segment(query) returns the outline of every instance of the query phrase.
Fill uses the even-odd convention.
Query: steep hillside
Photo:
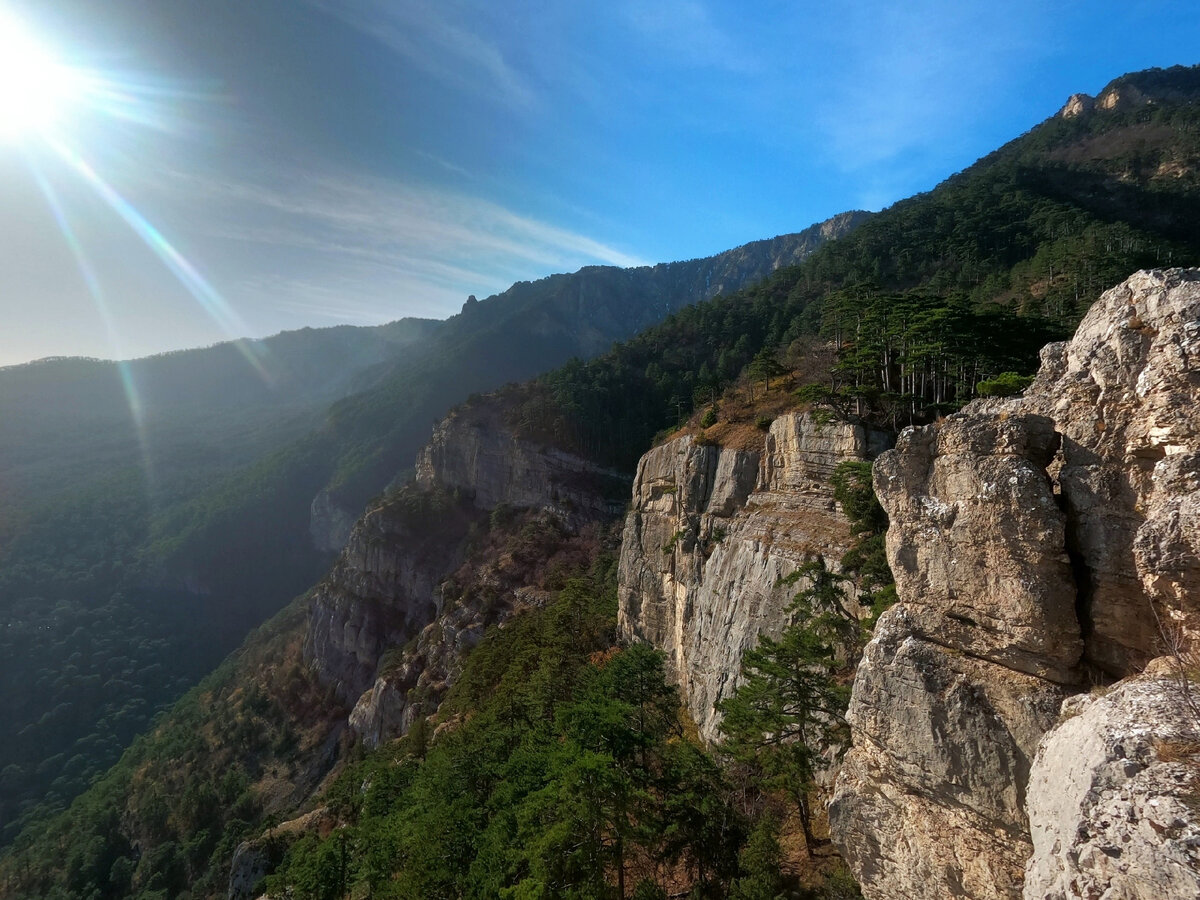
[[[25,833],[0,880],[4,897],[153,894],[176,896],[186,887],[196,896],[224,896],[237,842],[298,811],[318,784],[361,738],[372,746],[399,734],[434,711],[463,668],[463,655],[480,641],[487,627],[552,600],[572,576],[584,574],[611,543],[604,526],[615,517],[613,474],[577,458],[507,438],[486,409],[461,409],[441,426],[421,462],[421,480],[382,497],[356,524],[346,547],[325,579],[259,630],[214,674],[184,698],[125,754],[118,765],[60,816]],[[45,848],[64,840],[73,847],[66,860],[45,855]],[[479,453],[472,433],[492,442],[502,453]],[[597,648],[611,645],[611,628],[598,622]],[[498,469],[486,465],[487,459],[508,461]]]
[[[113,761],[160,704],[179,695],[266,616],[259,606],[196,627],[194,606],[186,592],[156,593],[146,590],[139,569],[155,516],[196,496],[266,452],[281,448],[319,423],[327,404],[379,376],[378,370],[429,337],[440,323],[407,319],[375,328],[306,329],[269,338],[118,363],[80,359],[57,359],[0,369],[0,652],[0,724],[8,735],[0,754],[0,835],[11,837],[20,820],[19,810],[44,797],[60,804]],[[294,585],[301,591],[316,571]]]

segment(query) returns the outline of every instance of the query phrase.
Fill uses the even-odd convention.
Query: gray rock
[[[1164,636],[1185,647],[1200,631],[1200,411],[1200,271],[1140,272],[1098,299],[1070,342],[1045,347],[1039,376],[1021,399],[978,401],[936,426],[907,430],[875,467],[876,489],[892,520],[886,546],[902,604],[882,617],[857,673],[849,715],[854,744],[839,775],[830,814],[833,836],[869,898],[1001,897],[1178,898],[1198,896],[1195,826],[1184,798],[1194,796],[1195,764],[1151,760],[1155,733],[1174,734],[1180,727],[1158,681],[1126,683],[1091,705],[1079,692],[1084,671],[1128,677],[1156,655]],[[1074,717],[1056,727],[1049,710],[1063,698]],[[1033,749],[1049,730],[1032,770]]]
[[[559,450],[543,448],[514,436],[494,404],[483,402],[461,407],[436,426],[431,443],[419,454],[415,484],[375,504],[356,524],[329,576],[313,592],[304,647],[305,657],[351,710],[349,725],[371,747],[404,734],[418,713],[431,714],[459,671],[463,654],[479,641],[487,625],[501,621],[522,602],[517,587],[485,608],[443,596],[444,580],[463,564],[468,530],[499,505],[540,511],[570,531],[619,514],[628,479]],[[441,499],[437,522],[408,513],[408,501],[420,494]],[[409,696],[420,694],[424,708],[415,709]]]
[[[1155,603],[1162,618],[1179,622],[1192,637],[1200,626],[1200,564],[1195,490],[1200,459],[1200,270],[1143,271],[1102,295],[1085,316],[1071,342],[1046,348],[1038,378],[1015,407],[1052,418],[1063,439],[1058,482],[1067,513],[1068,545],[1089,577],[1081,587],[1080,604],[1087,616],[1087,658],[1118,678],[1138,671],[1158,653],[1158,630],[1148,604]]]
[[[1031,778],[1028,808],[1034,851],[1027,868],[1024,890],[1025,900],[1065,900],[1084,896],[1109,900],[1157,900],[1200,897],[1200,729],[1200,721],[1182,697],[1178,678],[1149,676],[1127,680],[1106,695],[1073,705],[1072,715],[1045,736],[1036,758]]]
[[[327,489],[323,489],[316,495],[311,504],[309,532],[311,540],[315,549],[332,552],[341,552],[348,540],[358,517],[356,513],[339,505]]]
[[[944,898],[1020,898],[1024,862],[1031,850],[1023,807],[1029,771],[1039,738],[1053,724],[1066,691],[1061,686],[946,647],[918,635],[919,620],[906,605],[897,605],[882,615],[859,668],[848,715],[855,744],[843,762],[829,811],[831,831],[838,848],[859,880],[865,897],[940,900]]]
[[[880,436],[856,425],[818,424],[807,414],[780,415],[772,424],[761,451],[698,446],[689,435],[655,448],[641,458],[623,537],[619,573],[619,624],[624,640],[645,640],[665,650],[684,702],[706,741],[717,738],[719,719],[713,705],[731,694],[737,683],[743,653],[757,644],[760,634],[776,636],[786,623],[786,609],[798,587],[779,584],[810,557],[820,555],[833,569],[850,544],[849,523],[837,508],[827,479],[840,461],[864,459],[880,442]]]

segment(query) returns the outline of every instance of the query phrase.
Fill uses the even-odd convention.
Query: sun
[[[57,59],[26,30],[20,22],[7,15],[0,14],[0,141],[11,142],[46,132],[61,120],[62,116],[84,90],[83,76]]]

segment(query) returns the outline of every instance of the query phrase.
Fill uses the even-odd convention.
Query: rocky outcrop
[[[1067,101],[1059,112],[1058,116],[1065,119],[1075,118],[1095,108],[1096,100],[1088,94],[1082,93],[1077,93],[1070,96]]]
[[[1116,677],[1132,673],[1158,654],[1158,627],[1149,605],[1192,634],[1200,625],[1200,524],[1196,516],[1196,487],[1200,469],[1200,414],[1196,406],[1200,383],[1200,274],[1195,270],[1142,271],[1095,302],[1069,343],[1051,345],[1043,351],[1040,375],[1021,400],[1010,402],[1009,407],[1048,416],[1062,435],[1062,452],[1056,476],[1067,514],[1068,545],[1083,573],[1080,597],[1088,659]]]
[[[1139,900],[1200,897],[1200,816],[1195,809],[1200,792],[1200,716],[1183,692],[1172,660],[1162,659],[1156,669],[1170,674],[1130,679],[1103,696],[1081,694],[1064,704],[1064,721],[1043,740],[1031,773],[1028,808],[1033,846],[1024,886],[1025,900],[1064,900],[1081,897]]]
[[[1055,501],[1046,471],[1059,443],[1050,421],[1040,416],[953,415],[941,424],[905,430],[894,451],[883,454],[875,465],[876,491],[889,516],[888,555],[902,603],[883,614],[860,665],[848,714],[855,745],[845,760],[830,813],[833,832],[868,897],[949,898],[1019,897],[1024,863],[1030,851],[1024,807],[1025,785],[1039,738],[1054,722],[1083,648],[1074,611],[1074,582],[1065,549],[1064,518]]]
[[[979,402],[935,425],[910,430],[875,464],[875,488],[891,519],[886,546],[901,602],[881,618],[859,668],[848,715],[854,737],[829,810],[833,836],[870,900],[876,898],[1195,897],[1194,835],[1200,816],[1184,800],[1196,777],[1198,758],[1162,760],[1152,736],[1182,733],[1183,726],[1161,680],[1133,680],[1091,705],[1078,699],[1088,678],[1131,676],[1158,652],[1164,631],[1181,647],[1195,637],[1200,572],[1198,499],[1200,395],[1200,272],[1173,270],[1138,273],[1097,300],[1070,342],[1046,347],[1039,376],[1021,399]],[[1056,712],[1064,698],[1070,718],[1060,723]]]
[[[1046,469],[1058,448],[1059,439],[1050,420],[1039,415],[953,415],[942,424],[905,430],[895,451],[883,455],[874,468],[876,490],[891,522],[887,538],[888,555],[898,591],[919,634],[978,658],[1060,682],[1071,682],[1083,648],[1073,603],[1075,584],[1065,546],[1065,517],[1057,505]]]
[[[496,550],[494,543],[506,539],[507,530],[519,526],[539,541],[542,566],[557,561],[553,553],[592,523],[616,516],[629,481],[574,456],[518,439],[505,427],[500,410],[487,398],[454,411],[438,427],[417,461],[417,480],[384,498],[359,519],[331,573],[313,592],[304,653],[320,676],[352,710],[348,724],[370,746],[404,734],[417,714],[431,714],[458,670],[463,654],[479,640],[485,628],[537,598],[530,594],[531,568]],[[502,508],[521,521],[499,523],[489,512]]]
[[[1031,764],[1042,734],[1055,723],[1064,688],[970,655],[922,635],[924,623],[901,604],[882,615],[859,668],[848,718],[853,730],[853,747],[844,760],[829,813],[831,834],[859,881],[865,898],[934,899],[1020,897],[1024,862],[1031,852],[1023,803]]]
[[[690,435],[654,448],[641,459],[634,485],[632,509],[625,521],[619,572],[619,626],[625,640],[646,640],[665,650],[683,699],[705,739],[716,739],[718,722],[713,704],[730,694],[737,681],[742,653],[756,644],[760,634],[777,635],[786,622],[788,604],[796,588],[779,583],[808,559],[819,554],[834,568],[851,541],[848,523],[834,501],[828,477],[840,461],[867,459],[884,446],[882,435],[846,424],[817,424],[808,414],[789,414],[774,420],[760,450],[739,450],[699,444]]]
[[[404,644],[438,616],[440,609],[439,581],[462,560],[461,542],[474,518],[471,508],[444,491],[409,489],[373,507],[356,525],[346,547],[328,577],[313,591],[304,655],[313,663],[322,681],[333,686],[340,700],[352,706],[373,682],[381,657],[387,649]]]
[[[464,493],[478,508],[491,509],[501,506],[545,509],[565,519],[579,522],[620,513],[628,490],[628,478],[552,447],[545,447],[517,438],[503,420],[502,410],[484,401],[454,410],[435,427],[431,440],[419,454],[416,465],[416,484],[426,487],[438,486]]]
[[[264,878],[273,871],[282,858],[288,846],[304,834],[315,834],[323,839],[332,832],[336,821],[325,806],[268,829],[259,836],[239,844],[234,853],[231,863],[227,900],[247,900],[259,896],[258,892]]]
[[[340,552],[346,545],[358,516],[338,503],[336,499],[328,489],[322,489],[314,498],[310,507],[310,519],[309,532],[314,549],[330,552]]]

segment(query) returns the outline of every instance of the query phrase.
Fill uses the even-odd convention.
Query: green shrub
[[[1005,397],[1018,394],[1031,384],[1034,379],[1034,376],[1023,376],[1016,372],[1009,371],[1000,374],[993,378],[980,381],[976,386],[977,394],[982,397]]]

